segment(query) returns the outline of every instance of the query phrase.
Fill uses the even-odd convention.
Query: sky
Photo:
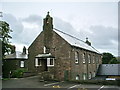
[[[90,2],[90,1],[85,0],[85,2],[81,2],[76,0],[69,0],[71,1],[67,2],[59,1],[61,2],[56,2],[52,0],[52,2],[46,0],[44,1],[39,1],[35,0],[34,2],[31,0],[28,2],[24,2],[23,0],[20,2],[13,0],[9,0],[11,1],[3,0],[0,5],[0,9],[3,13],[2,21],[3,20],[7,21],[10,25],[10,28],[14,31],[11,33],[12,39],[10,40],[16,47],[17,51],[22,51],[23,46],[25,46],[28,48],[35,39],[40,33],[43,29],[43,19],[45,18],[48,11],[50,12],[50,16],[53,17],[53,26],[58,29],[74,36],[80,39],[85,41],[86,37],[87,37],[94,47],[102,53],[105,52],[109,52],[116,56],[118,56],[118,3],[116,0],[109,2],[106,0],[102,2],[98,1],[99,2],[95,2],[94,0]]]

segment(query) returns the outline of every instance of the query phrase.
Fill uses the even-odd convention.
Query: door
[[[64,73],[64,80],[67,81],[68,81],[68,70],[65,70]]]
[[[48,71],[47,63],[47,59],[44,59],[43,61],[44,71]]]

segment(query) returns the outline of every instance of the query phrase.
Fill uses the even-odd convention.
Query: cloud
[[[91,40],[95,47],[101,50],[101,51],[105,51],[105,50],[109,52],[109,51],[115,54],[116,56],[118,53],[118,29],[116,28],[111,27],[107,27],[100,25],[95,25],[97,26],[92,26],[89,28],[92,33],[90,33],[88,34]]]
[[[21,20],[20,22],[17,18],[16,20],[16,17],[10,14],[5,14],[4,12],[3,17],[2,19],[8,22],[6,23],[9,23],[10,27],[13,31],[15,33],[11,33],[12,37],[14,38],[18,37],[21,32],[22,32],[24,27],[23,26],[21,22]]]
[[[30,15],[29,17],[25,18],[22,19],[23,22],[33,23],[31,24],[35,23],[34,24],[42,25],[42,17],[37,15]]]
[[[90,41],[91,41],[93,46],[97,49],[103,52],[107,51],[112,52],[116,55],[117,55],[118,41],[118,32],[117,28],[102,26],[104,25],[97,25],[91,26],[87,28],[76,31],[70,23],[63,20],[59,18],[55,17],[54,16],[53,21],[54,28],[56,28],[67,33],[72,35],[80,39],[85,40],[86,37],[88,37]],[[15,43],[17,44],[15,45],[24,45],[29,46],[35,39],[40,33],[43,29],[43,18],[41,16],[35,15],[30,15],[29,17],[16,19],[17,18],[10,14],[5,14],[3,19],[9,23],[13,31],[12,36],[13,37],[12,42]]]
[[[111,48],[111,46],[116,44],[118,41],[118,32],[117,28],[109,27],[107,27],[99,25],[100,26],[96,25],[98,26],[92,26],[89,28],[92,33],[90,33],[91,38],[94,42],[94,44],[95,44],[100,48],[106,48],[110,46]]]

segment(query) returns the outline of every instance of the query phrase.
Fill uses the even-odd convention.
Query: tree
[[[4,58],[5,53],[9,53],[11,50],[11,45],[9,39],[13,38],[10,36],[10,32],[12,32],[12,30],[10,28],[8,23],[4,21],[0,21],[0,36],[1,34],[3,38],[2,41],[2,54]]]
[[[116,58],[112,58],[109,63],[110,64],[120,64],[120,63]]]
[[[110,53],[103,53],[102,63],[104,64],[108,64],[113,58],[116,58]]]

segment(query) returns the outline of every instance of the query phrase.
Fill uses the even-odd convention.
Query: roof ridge
[[[84,41],[76,37],[64,32],[55,28],[52,29],[56,29],[54,30],[58,31],[71,37],[81,41],[85,43]]]

